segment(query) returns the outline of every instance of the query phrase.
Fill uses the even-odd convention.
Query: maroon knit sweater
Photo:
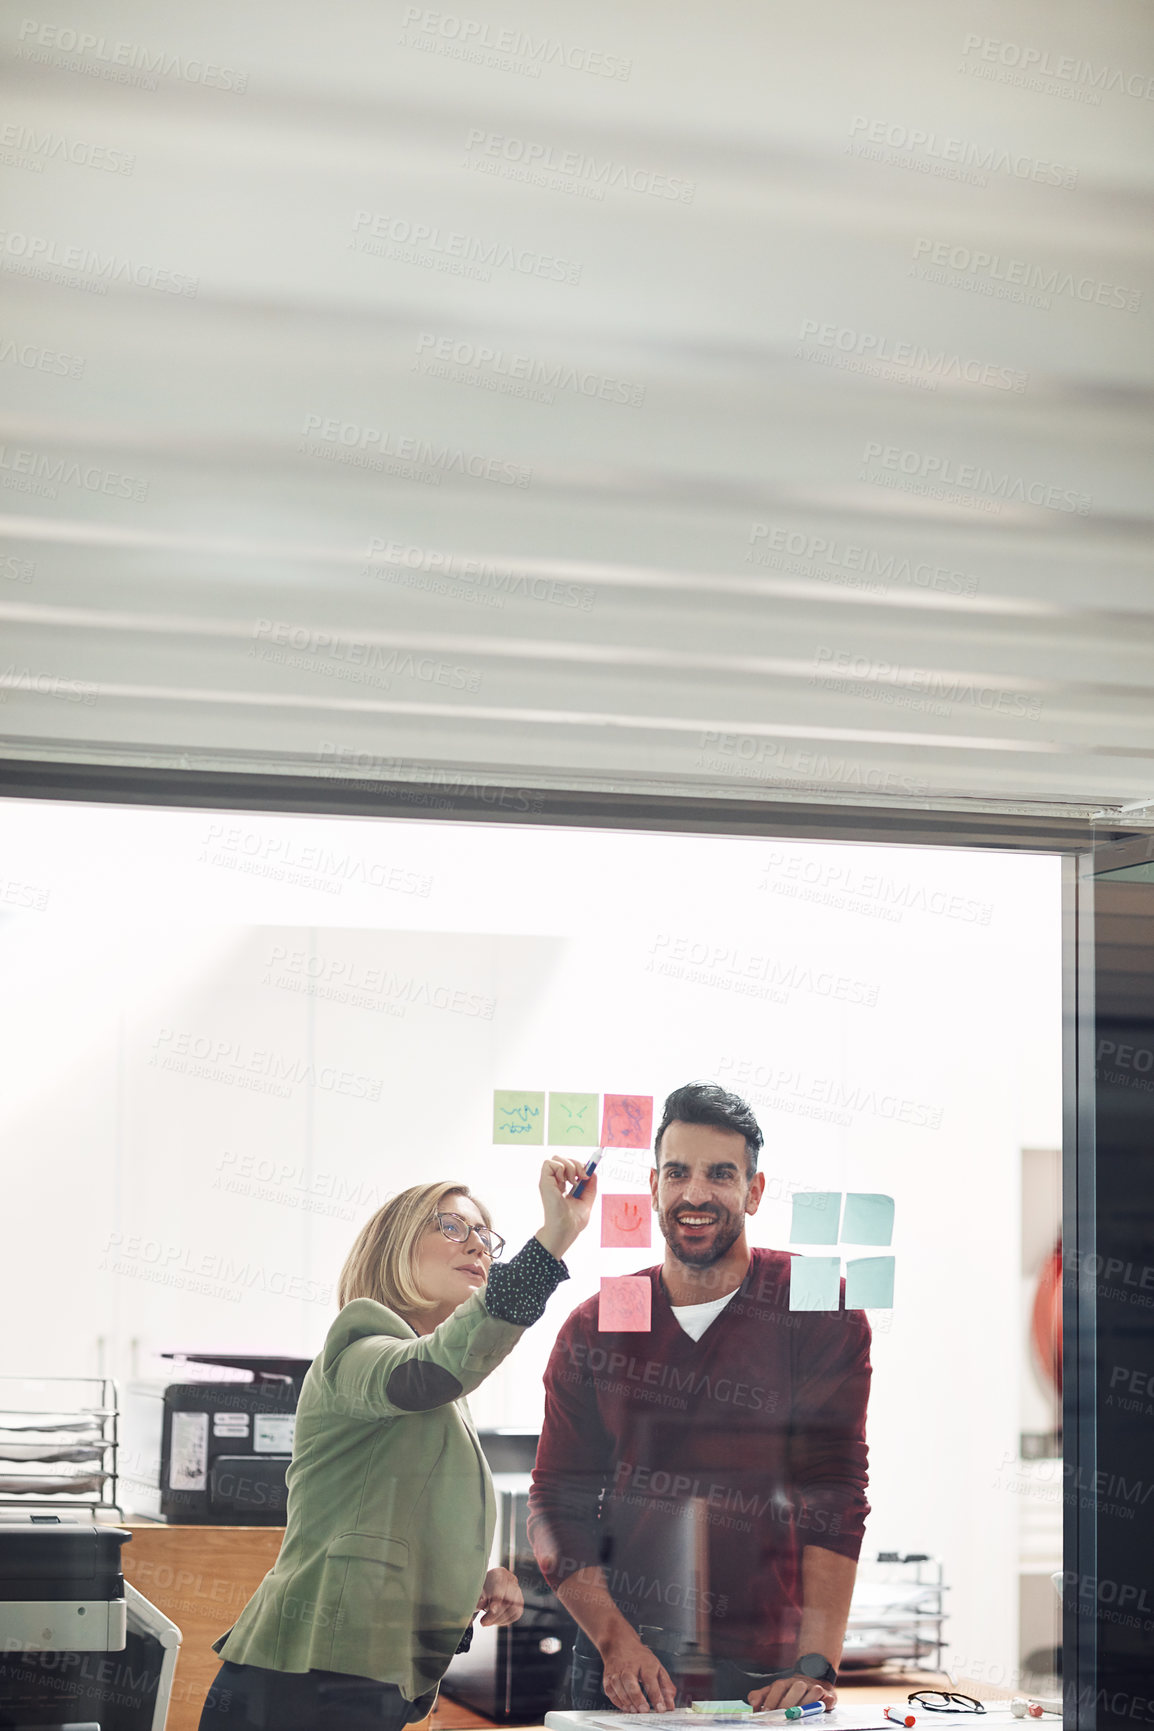
[[[696,1343],[673,1317],[658,1267],[643,1271],[652,1282],[652,1321],[649,1333],[598,1333],[595,1296],[578,1307],[562,1327],[545,1373],[546,1411],[530,1496],[529,1532],[537,1560],[552,1587],[588,1564],[602,1564],[611,1595],[633,1626],[692,1634],[701,1612],[707,1613],[712,1652],[769,1670],[787,1667],[797,1658],[802,1548],[812,1544],[857,1559],[868,1512],[865,1419],[870,1379],[869,1330],[863,1311],[792,1312],[788,1309],[790,1253],[756,1248],[743,1286]]]

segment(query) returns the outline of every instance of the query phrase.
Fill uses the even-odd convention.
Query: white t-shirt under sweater
[[[736,1295],[740,1287],[717,1299],[701,1304],[670,1307],[673,1315],[682,1329],[696,1341],[700,1340],[712,1323]]]

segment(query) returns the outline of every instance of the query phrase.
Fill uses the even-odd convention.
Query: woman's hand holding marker
[[[544,1212],[544,1223],[534,1236],[551,1255],[560,1260],[588,1224],[597,1193],[596,1176],[587,1177],[584,1163],[563,1155],[547,1157],[542,1166],[539,1186]],[[578,1197],[573,1195],[568,1187],[582,1184],[582,1194]]]

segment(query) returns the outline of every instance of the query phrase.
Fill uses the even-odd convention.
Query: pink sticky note
[[[643,1249],[651,1246],[651,1197],[646,1193],[604,1195],[602,1199],[601,1228],[601,1247]]]
[[[598,1332],[648,1332],[651,1327],[651,1282],[644,1276],[601,1278],[598,1314]]]
[[[639,1096],[606,1094],[604,1098],[601,1144],[605,1147],[649,1148],[652,1136],[653,1101],[651,1096]]]

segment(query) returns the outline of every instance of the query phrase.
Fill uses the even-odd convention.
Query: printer
[[[128,1383],[124,1402],[122,1496],[135,1512],[175,1524],[284,1525],[287,1497],[285,1473],[291,1457],[298,1399],[310,1359],[261,1355],[164,1353],[180,1362],[221,1370],[221,1380],[140,1381]]]
[[[122,1578],[121,1550],[132,1534],[121,1528],[96,1525],[75,1516],[4,1514],[0,1528],[0,1727],[82,1731],[164,1731],[181,1634],[177,1627]]]

